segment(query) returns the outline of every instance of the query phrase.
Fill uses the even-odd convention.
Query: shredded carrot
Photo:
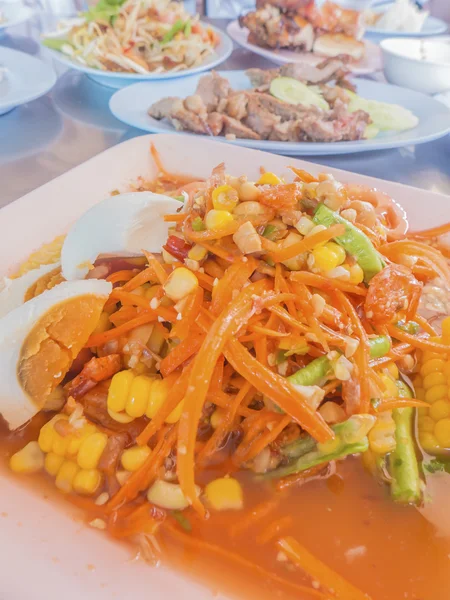
[[[291,273],[290,277],[292,281],[305,284],[305,285],[312,286],[327,292],[331,292],[335,290],[339,290],[346,293],[354,294],[360,296],[364,296],[368,293],[364,287],[344,282],[337,279],[329,279],[321,275],[312,273],[305,271],[297,271]]]
[[[245,261],[241,260],[237,261],[228,268],[221,279],[217,283],[214,289],[213,298],[211,306],[211,310],[213,314],[218,315],[232,300],[234,294],[240,291],[253,273],[256,268],[256,261],[250,257]]]
[[[207,260],[202,265],[206,274],[211,277],[211,282],[215,279],[221,279],[224,275],[224,270],[220,266],[215,260],[211,258],[207,258]]]
[[[232,262],[234,259],[232,255],[225,249],[221,247],[218,243],[209,243],[206,241],[202,241],[200,244],[210,253],[215,255],[227,261],[228,262]]]
[[[273,522],[260,533],[256,538],[256,542],[259,544],[265,544],[271,541],[275,538],[279,536],[281,532],[292,527],[293,522],[293,518],[291,515],[287,515]]]
[[[236,340],[229,340],[225,350],[225,356],[237,372],[247,379],[258,391],[269,396],[283,410],[288,414],[317,440],[322,442],[334,438],[334,434],[319,414],[313,410],[307,400],[300,391],[289,383],[286,379],[271,371],[257,360]]]
[[[448,345],[443,344],[431,341],[422,335],[415,336],[401,330],[397,327],[393,325],[388,325],[387,328],[389,333],[393,338],[409,344],[414,347],[423,350],[429,350],[433,352],[450,354],[450,349]]]
[[[186,231],[186,236],[190,241],[198,243],[203,245],[203,242],[220,239],[227,236],[232,235],[238,230],[241,224],[237,221],[233,221],[228,225],[218,230],[212,230],[197,232],[190,230]]]
[[[328,464],[321,464],[316,466],[299,473],[294,474],[281,479],[277,481],[274,488],[278,491],[282,491],[296,485],[302,485],[306,482],[314,479],[323,471],[328,468]]]
[[[247,286],[231,304],[217,318],[208,332],[200,350],[195,358],[194,365],[190,378],[182,413],[179,424],[177,474],[185,496],[199,513],[204,516],[205,509],[197,497],[194,478],[194,453],[198,424],[215,365],[228,339],[238,331],[251,315],[253,302],[252,296],[260,294],[264,291],[269,289],[269,282],[263,280]]]
[[[423,401],[411,398],[383,398],[381,402],[374,410],[375,413],[387,411],[391,410],[395,408],[416,407],[424,407],[428,408],[429,404]]]
[[[130,292],[133,291],[142,285],[151,281],[156,281],[156,278],[154,270],[152,267],[148,267],[136,275],[123,286],[121,287],[122,291]]]
[[[203,290],[200,286],[186,298],[181,314],[182,316],[181,320],[177,320],[173,326],[169,336],[171,338],[177,338],[182,341],[187,338],[191,329],[194,324],[202,306],[204,294]]]
[[[413,318],[415,322],[417,322],[423,330],[427,333],[432,336],[436,336],[438,335],[436,331],[430,323],[424,318],[420,315],[416,313]]]
[[[236,450],[235,454],[240,463],[245,463],[255,458],[261,452],[273,442],[274,442],[291,421],[290,415],[286,415],[280,419],[278,424],[264,434],[260,436],[250,444],[244,453],[240,452],[241,446]]]
[[[263,365],[268,365],[267,337],[264,335],[261,336],[254,341],[254,345],[256,357],[259,362]]]
[[[187,546],[198,552],[203,552],[204,556],[214,556],[222,561],[226,561],[231,565],[246,569],[256,578],[262,578],[266,581],[285,589],[287,592],[294,593],[297,598],[309,597],[319,600],[329,600],[329,596],[313,588],[294,583],[273,573],[257,563],[252,562],[237,554],[220,546],[195,538],[184,532],[168,521],[163,524],[164,529],[169,532],[169,534],[180,542],[182,546]],[[371,600],[368,597],[364,600]]]
[[[207,274],[200,271],[196,271],[195,274],[202,288],[206,290],[211,292],[213,288],[214,279],[211,277]]]
[[[115,327],[117,327],[137,317],[143,312],[138,309],[132,306],[124,306],[117,311],[110,315],[109,320]]]
[[[236,537],[241,535],[260,521],[264,519],[278,507],[279,500],[270,500],[257,505],[246,515],[242,516],[239,520],[234,523],[230,529],[230,537]]]
[[[427,238],[438,237],[450,232],[450,223],[446,223],[446,224],[427,229],[411,232],[408,233],[408,236],[415,237],[423,237]]]
[[[204,340],[205,336],[202,332],[197,331],[197,332],[184,340],[173,348],[160,363],[160,371],[163,376],[166,377],[198,352]]]
[[[303,570],[316,581],[319,581],[321,585],[334,593],[339,600],[370,600],[369,596],[354,586],[312,554],[296,540],[292,536],[279,539],[277,543],[278,548],[284,552],[292,562]]]
[[[141,271],[134,269],[125,270],[117,271],[108,276],[106,280],[113,284],[121,281],[125,282],[130,281],[134,277]]]
[[[345,225],[338,224],[331,226],[325,230],[309,235],[299,242],[283,248],[279,248],[277,252],[272,252],[271,257],[274,262],[283,262],[305,252],[314,248],[317,244],[326,242],[345,233]]]
[[[177,434],[177,426],[170,426],[168,428],[142,466],[137,471],[133,472],[116,494],[111,498],[107,504],[108,509],[115,509],[136,498],[140,491],[147,489],[152,482],[157,476],[158,471],[171,450],[175,442]]]
[[[150,267],[152,268],[160,284],[164,285],[168,277],[166,272],[161,264],[152,253],[150,253],[144,250],[143,252],[146,257]]]
[[[176,223],[182,222],[187,218],[187,214],[185,213],[176,213],[174,214],[167,214],[163,216],[163,220],[166,222],[178,222]]]
[[[115,339],[139,326],[152,322],[157,321],[157,314],[149,311],[125,323],[120,326],[101,333],[91,335],[86,344],[85,347],[90,348],[100,346],[113,339]]]

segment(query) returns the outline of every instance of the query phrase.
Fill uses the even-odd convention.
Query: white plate
[[[391,30],[381,29],[377,27],[366,27],[366,33],[377,38],[384,37],[382,38],[391,37],[424,37],[440,35],[446,32],[448,28],[447,24],[442,20],[432,16],[428,16],[421,31],[413,33],[407,32],[402,32]],[[392,5],[392,3],[386,3],[372,11],[378,14],[384,14]]]
[[[278,64],[305,62],[313,64],[318,64],[326,58],[310,52],[299,52],[284,49],[278,50],[273,50],[257,46],[248,42],[248,28],[241,28],[237,20],[230,22],[227,28],[227,32],[233,40],[241,46],[261,56]],[[382,63],[380,50],[377,45],[364,39],[366,50],[365,57],[360,61],[351,66],[352,72],[356,75],[362,75],[372,73],[382,69]]]
[[[399,104],[411,110],[419,119],[419,125],[411,130],[400,133],[383,133],[370,140],[349,141],[329,143],[291,142],[281,142],[265,140],[227,140],[223,137],[216,137],[218,141],[289,155],[332,155],[393,148],[427,142],[442,136],[450,131],[450,110],[441,103],[423,94],[395,86],[362,79],[356,80],[359,93],[366,98]],[[112,113],[119,119],[129,125],[150,132],[174,132],[173,127],[167,122],[154,119],[148,115],[147,111],[151,104],[166,96],[175,96],[186,97],[194,92],[200,76],[192,76],[176,82],[168,82],[140,83],[123,89],[115,93],[109,104]],[[225,71],[219,73],[229,80],[233,89],[247,89],[251,87],[244,71]],[[179,135],[195,135],[183,132]]]
[[[34,12],[31,8],[25,6],[18,2],[12,3],[1,3],[0,11],[6,20],[0,22],[0,36],[3,31],[10,27],[18,25],[26,21],[33,16]]]
[[[216,67],[225,61],[230,55],[233,49],[233,45],[230,39],[226,34],[215,27],[208,24],[203,24],[207,27],[212,29],[220,39],[220,43],[212,54],[201,65],[184,71],[159,73],[150,73],[146,75],[135,73],[130,73],[107,71],[102,71],[85,66],[58,51],[43,47],[55,60],[69,67],[87,74],[90,78],[105,86],[113,88],[121,88],[137,82],[177,79],[205,71]]]
[[[60,600],[63,592],[64,600],[139,600],[149,597],[153,600],[181,599],[186,600],[223,600],[224,596],[195,583],[180,572],[166,568],[153,569],[141,562],[131,561],[132,553],[128,546],[115,543],[101,532],[83,525],[75,508],[69,504],[49,497],[43,487],[33,486],[33,480],[23,476],[13,476],[3,468],[3,456],[0,466],[1,507],[0,522],[0,539],[1,571],[0,595],[3,600]],[[28,194],[0,211],[0,276],[10,273],[14,266],[44,242],[67,230],[71,223],[90,207],[107,196],[112,189],[121,189],[140,176],[150,180],[155,177],[155,169],[149,156],[150,142],[154,142],[166,169],[205,178],[218,163],[225,161],[228,171],[235,174],[246,173],[253,180],[259,176],[261,167],[285,175],[289,164],[315,173],[330,172],[339,180],[376,187],[394,197],[407,211],[412,228],[427,228],[450,220],[450,206],[447,196],[365,176],[247,149],[227,147],[214,141],[171,135],[137,137],[112,148]],[[201,572],[201,565],[197,565],[197,572]]]
[[[5,114],[17,106],[31,101],[45,94],[52,88],[56,81],[56,76],[51,66],[36,58],[25,53],[5,47],[0,47],[0,67],[4,67],[6,71],[0,83],[0,115]]]

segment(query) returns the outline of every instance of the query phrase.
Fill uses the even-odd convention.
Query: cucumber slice
[[[325,111],[329,110],[329,105],[320,94],[312,90],[308,86],[293,78],[287,77],[277,77],[270,83],[270,93],[278,99],[290,104],[296,105],[300,104],[308,106],[316,106]]]
[[[381,131],[402,131],[410,129],[416,126],[420,120],[409,110],[397,104],[391,104],[374,100],[369,100],[357,95],[347,90],[350,100],[348,109],[350,113],[358,110],[362,110],[366,112],[370,115],[372,121],[372,125]],[[365,137],[369,137],[366,130]]]

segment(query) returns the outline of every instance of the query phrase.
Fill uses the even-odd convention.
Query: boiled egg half
[[[104,305],[112,289],[112,284],[103,280],[89,279],[91,280],[64,282],[13,309],[0,320],[0,413],[6,421],[10,429],[16,429],[25,423],[45,406],[46,402],[63,379],[78,354],[97,325]]]
[[[150,192],[133,192],[109,197],[95,205],[78,219],[69,232],[64,242],[61,256],[62,274],[66,280],[83,279],[88,273],[91,266],[101,254],[131,256],[142,255],[142,250],[159,253],[168,236],[169,224],[162,219],[165,214],[175,213],[182,204],[174,198]]]

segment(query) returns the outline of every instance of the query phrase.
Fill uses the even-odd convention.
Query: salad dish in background
[[[105,81],[107,76],[128,80],[132,77],[136,80],[148,78],[172,77],[207,69],[225,60],[231,52],[231,43],[226,36],[213,27],[200,22],[198,16],[192,16],[184,10],[183,4],[169,0],[146,0],[142,2],[135,0],[101,0],[72,22],[64,20],[56,31],[45,35],[42,43],[53,52],[54,57],[90,74],[99,73],[99,80]],[[114,81],[110,81],[110,86],[115,86]]]
[[[5,282],[0,297],[3,366],[0,394],[2,456],[15,478],[55,488],[82,511],[89,526],[135,544],[148,562],[196,563],[205,578],[210,569],[232,574],[243,590],[250,580],[263,598],[334,600],[398,600],[399,594],[445,600],[448,580],[448,520],[428,519],[446,506],[450,441],[448,378],[450,347],[448,246],[443,238],[450,229],[448,223],[420,231],[409,231],[406,212],[384,192],[324,173],[312,174],[297,166],[282,174],[278,169],[230,173],[222,162],[206,177],[168,172],[153,146],[157,176],[135,180],[124,195],[117,190],[79,217],[68,233],[36,250]],[[259,154],[252,159],[269,165],[278,158]],[[413,189],[402,191],[413,207]]]
[[[373,35],[386,37],[390,36],[394,37],[411,35],[412,36],[422,37],[442,34],[447,31],[447,26],[445,22],[439,19],[430,16],[429,11],[419,7],[413,0],[395,0],[395,2],[370,9],[365,12],[365,20],[367,27],[367,33]]]

